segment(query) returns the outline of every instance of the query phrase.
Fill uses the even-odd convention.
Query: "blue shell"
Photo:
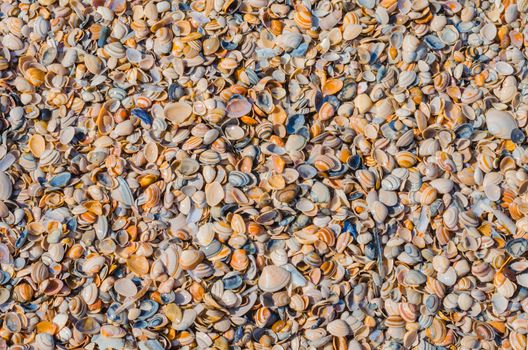
[[[118,314],[114,312],[121,306],[117,303],[113,303],[108,307],[107,314],[108,319],[113,322],[121,324],[127,321],[127,313],[124,311]]]
[[[68,183],[70,180],[72,176],[69,172],[64,172],[54,176],[49,182],[49,184],[53,187],[65,187]]]
[[[225,289],[231,290],[239,288],[242,284],[243,282],[242,277],[239,275],[235,275],[224,278],[222,280]]]
[[[141,319],[147,319],[151,317],[155,314],[156,314],[159,308],[159,304],[156,302],[152,300],[145,300],[143,301],[142,301],[139,308],[140,308],[140,314],[138,318]]]
[[[153,327],[151,328],[157,327],[163,324],[164,320],[164,319],[161,315],[157,315],[148,320],[148,327]]]
[[[178,6],[181,11],[189,11],[191,8],[189,4],[183,3],[179,3]]]
[[[11,275],[8,272],[4,271],[0,271],[0,285],[4,285],[8,283],[11,279]]]
[[[76,231],[78,225],[76,220],[75,218],[71,218],[66,222],[66,226],[68,230],[72,232]]]
[[[333,171],[329,171],[328,173],[329,178],[338,177],[346,173],[348,169],[342,163],[341,166],[339,170]]]
[[[306,43],[301,43],[298,47],[291,51],[290,54],[293,57],[301,57],[305,55],[308,49],[309,45]]]
[[[434,35],[430,34],[432,35],[427,35],[424,39],[424,40],[428,47],[429,47],[434,50],[439,50],[443,49],[446,45],[435,35]]]
[[[297,171],[298,171],[300,176],[304,179],[310,179],[316,176],[317,174],[317,169],[312,166],[309,164],[302,164],[297,167]]]
[[[151,125],[153,120],[149,113],[140,108],[134,108],[136,109],[132,109],[131,114],[138,118],[143,122],[149,125]]]
[[[518,128],[517,128],[513,130],[511,134],[511,139],[514,143],[518,144],[522,144],[525,141],[526,137],[526,136],[522,130]]]
[[[296,218],[295,216],[289,216],[285,218],[278,223],[279,226],[286,226],[293,222]]]
[[[327,95],[329,96],[325,96],[322,101],[323,105],[326,102],[330,103],[335,109],[339,108],[340,104],[340,102],[338,98],[336,96],[332,95]]]
[[[171,293],[165,293],[160,295],[160,297],[161,301],[165,304],[169,304],[175,301],[176,296],[174,292],[169,292]]]
[[[474,132],[474,127],[470,124],[465,123],[465,124],[460,125],[455,131],[455,135],[460,139],[469,139],[472,135]]]
[[[26,230],[24,230],[17,239],[15,243],[15,246],[17,249],[22,247],[25,243],[27,239],[28,233],[28,231]]]
[[[286,130],[288,134],[296,134],[305,124],[305,119],[304,115],[300,114],[296,114],[289,117],[286,123]]]
[[[517,258],[523,255],[528,249],[528,239],[522,238],[516,238],[507,242],[506,246],[506,250],[512,257]]]
[[[348,232],[351,233],[354,238],[357,238],[357,230],[354,223],[353,224],[350,220],[346,220],[344,223],[344,228],[343,226],[344,232]]]
[[[377,256],[377,250],[376,245],[374,241],[369,242],[365,248],[365,254],[368,259],[372,260],[376,260]]]
[[[347,161],[347,165],[353,170],[356,170],[360,168],[362,164],[362,160],[360,156],[358,155],[352,155],[354,156],[350,156]]]
[[[140,320],[138,321],[133,324],[133,328],[144,329],[142,328],[147,328],[149,323],[144,320]]]
[[[182,86],[177,83],[172,83],[169,87],[168,91],[169,99],[172,101],[176,101],[178,100],[185,95],[185,92]]]
[[[376,80],[378,83],[381,82],[384,77],[385,77],[387,70],[386,68],[382,66],[382,67],[379,68],[376,75]]]
[[[103,47],[106,43],[107,39],[110,34],[110,28],[106,26],[103,26],[100,33],[99,32],[99,37],[97,43],[98,47]]]
[[[21,304],[21,306],[25,311],[29,312],[33,312],[39,309],[40,306],[36,304],[30,303],[26,303],[28,304]]]
[[[222,40],[221,43],[221,47],[225,49],[226,50],[231,51],[236,49],[238,45],[239,44],[234,43],[234,42]]]

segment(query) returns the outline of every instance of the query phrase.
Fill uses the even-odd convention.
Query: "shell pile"
[[[528,125],[528,0],[481,1],[385,0],[131,0],[3,0],[0,5],[0,349],[134,349],[147,350],[180,349],[364,350],[385,349],[526,349],[528,329]]]

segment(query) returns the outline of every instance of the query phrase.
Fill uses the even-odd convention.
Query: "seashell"
[[[0,226],[3,239],[0,248],[1,349],[99,348],[104,349],[347,349],[526,348],[528,269],[526,257],[528,224],[526,148],[526,16],[528,0],[479,2],[408,0],[309,1],[219,0],[128,2],[121,0],[67,1],[39,0],[2,3],[0,70],[4,88],[0,98]]]
[[[143,256],[137,255],[132,255],[127,261],[127,266],[130,270],[132,272],[139,276],[142,276],[148,274],[149,270],[149,263],[147,258]]]
[[[329,322],[326,329],[332,335],[338,337],[345,337],[351,334],[351,330],[349,326],[345,321],[339,319]]]
[[[46,350],[50,350],[55,348],[55,341],[52,335],[47,333],[39,333],[41,334],[37,334],[35,340],[35,344],[37,349]]]
[[[13,188],[11,180],[6,174],[5,172],[1,171],[0,172],[0,200],[7,200],[11,197]]]
[[[126,331],[122,328],[118,326],[112,325],[103,325],[100,330],[103,337],[114,338],[122,338],[126,335]]]
[[[282,249],[275,249],[270,253],[270,257],[274,265],[279,266],[279,267],[285,265],[288,261],[288,256],[286,250]]]
[[[489,23],[487,23],[481,28],[480,32],[483,38],[487,40],[487,41],[491,41],[494,40],[497,34],[497,30],[495,26],[493,24]]]
[[[181,252],[179,259],[179,264],[183,270],[191,270],[193,269],[203,260],[204,256],[202,252],[197,250],[191,249],[189,250],[185,250]]]
[[[336,79],[330,79],[325,82],[322,91],[324,95],[333,95],[337,93],[342,89],[343,85],[344,85],[342,80]]]
[[[362,185],[366,188],[370,188],[374,187],[376,183],[376,179],[373,173],[368,170],[359,170],[357,171],[356,172],[356,177],[359,181],[361,185]],[[389,187],[385,189],[389,190]]]
[[[354,100],[354,104],[355,106],[358,110],[360,114],[363,114],[369,111],[373,104],[372,105],[372,101],[370,98],[367,94],[359,94]]]
[[[46,143],[44,138],[40,135],[34,134],[36,135],[32,135],[28,142],[28,146],[31,152],[35,157],[40,158],[46,149]]]
[[[343,34],[343,39],[347,41],[356,39],[361,33],[363,29],[361,25],[359,24],[348,24],[348,25],[344,27]]]
[[[409,168],[415,165],[417,161],[416,156],[409,152],[403,151],[396,154],[395,159],[399,166],[403,167],[404,168]]]
[[[302,35],[300,33],[284,31],[277,39],[277,45],[287,51],[290,51],[298,47],[301,43],[303,39]]]
[[[224,190],[221,185],[217,182],[216,181],[209,184],[206,184],[205,191],[208,206],[215,206],[217,205],[223,200],[224,196]]]
[[[452,190],[454,186],[453,180],[444,178],[439,178],[441,179],[436,179],[431,181],[429,184],[439,193],[443,194],[450,193]]]
[[[119,294],[126,297],[132,297],[136,295],[138,291],[137,287],[136,286],[132,281],[132,280],[127,278],[123,278],[115,281],[114,286],[115,291]]]
[[[105,263],[105,258],[99,255],[92,255],[88,257],[87,257],[82,266],[83,271],[87,274],[90,275],[97,274],[95,273],[99,272]]]
[[[398,81],[398,85],[403,88],[407,88],[411,86],[414,82],[416,79],[416,72],[412,71],[403,71],[399,76]]]
[[[506,244],[506,250],[511,256],[516,258],[522,256],[528,249],[528,240],[527,240],[523,238],[517,238],[509,240]]]
[[[181,175],[188,176],[194,175],[199,169],[199,163],[195,160],[190,158],[186,158],[182,160],[181,160],[177,167],[177,170]]]
[[[126,50],[124,46],[119,41],[115,41],[113,42],[103,46],[103,50],[106,54],[113,58],[124,58],[126,55]]]
[[[95,75],[100,74],[102,70],[102,63],[100,59],[96,56],[88,54],[84,54],[84,61],[87,71]]]
[[[236,95],[231,98],[226,107],[227,115],[230,118],[239,118],[244,116],[250,113],[252,109],[251,103],[244,97],[239,95]]]
[[[450,25],[446,25],[442,30],[439,35],[440,40],[446,44],[449,45],[453,45],[459,38],[459,33],[455,26]]]
[[[401,179],[396,176],[391,174],[386,177],[382,179],[381,184],[382,188],[387,191],[394,191],[399,189],[401,185]]]
[[[387,208],[384,204],[379,201],[375,201],[372,205],[372,215],[374,220],[379,223],[383,223],[387,217],[388,213],[388,209]]]
[[[169,103],[165,105],[164,110],[164,114],[165,118],[173,123],[177,124],[181,124],[186,122],[193,113],[192,106],[185,102],[172,102],[174,103]]]
[[[99,324],[94,318],[90,317],[86,317],[79,320],[75,323],[75,329],[83,334],[97,334],[100,330],[100,326]]]
[[[408,271],[406,275],[405,274],[404,282],[406,285],[415,286],[423,284],[426,282],[426,278],[421,272],[413,270],[409,270],[411,271]]]
[[[71,174],[67,172],[63,172],[63,173],[58,174],[51,178],[49,182],[50,186],[55,187],[65,187],[69,182],[71,178]]]
[[[275,292],[285,287],[290,283],[291,277],[290,273],[281,267],[273,265],[269,265],[264,267],[262,271],[258,280],[258,285],[261,290],[267,292]]]
[[[511,139],[511,135],[513,130],[517,128],[518,126],[514,118],[507,112],[494,109],[490,109],[486,114],[486,123],[488,130],[493,136],[504,139]]]

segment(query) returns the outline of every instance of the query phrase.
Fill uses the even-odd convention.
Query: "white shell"
[[[10,179],[4,172],[0,172],[0,200],[8,200],[12,193],[12,184]]]
[[[288,285],[291,279],[290,273],[281,267],[276,266],[272,265],[269,265],[264,267],[258,281],[258,285],[260,289],[266,292],[275,292],[283,288]]]
[[[511,139],[511,135],[512,131],[518,127],[517,123],[511,114],[507,112],[494,109],[490,109],[486,114],[486,124],[489,132],[493,135],[499,138],[506,139]]]

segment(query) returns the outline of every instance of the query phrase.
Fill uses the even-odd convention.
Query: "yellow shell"
[[[42,136],[38,134],[35,134],[30,137],[28,144],[29,149],[34,156],[38,158],[43,154],[46,149],[46,142],[43,136]]]
[[[37,68],[29,68],[25,73],[25,75],[27,79],[32,85],[37,87],[43,84],[45,79],[45,72]]]
[[[130,270],[132,272],[138,276],[142,277],[143,276],[149,273],[149,268],[150,268],[148,259],[145,256],[133,255],[127,260],[127,266]]]

